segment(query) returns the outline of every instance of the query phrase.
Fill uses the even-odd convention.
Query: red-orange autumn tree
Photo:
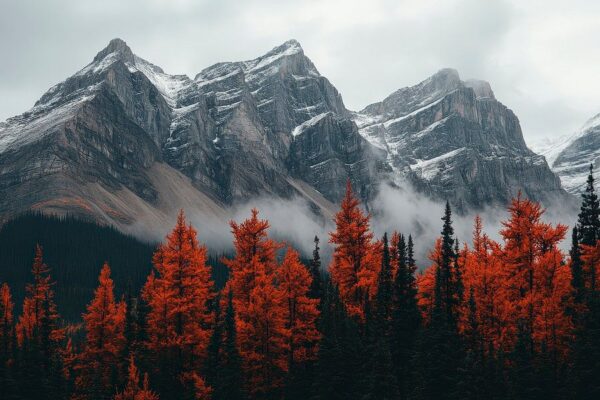
[[[64,332],[58,327],[59,317],[54,299],[54,291],[49,269],[43,260],[43,254],[41,246],[36,245],[34,260],[32,268],[33,283],[26,286],[26,296],[23,303],[22,313],[16,328],[17,332],[17,337],[20,345],[27,345],[27,342],[33,341],[37,344],[55,344],[63,338]]]
[[[197,234],[193,227],[187,225],[184,213],[180,211],[175,228],[167,235],[166,242],[158,248],[153,257],[154,270],[144,286],[142,296],[149,308],[146,321],[148,340],[147,347],[156,359],[161,378],[157,383],[161,388],[161,392],[176,391],[182,384],[186,391],[194,393],[197,397],[206,390],[203,380],[199,375],[206,353],[211,334],[214,317],[210,304],[214,297],[210,269],[206,262],[206,248],[200,245],[197,239]]]
[[[2,372],[9,360],[11,352],[13,317],[14,305],[9,287],[7,283],[3,283],[0,289],[0,372]]]
[[[587,291],[594,292],[600,288],[600,240],[595,245],[591,246],[587,245],[581,245],[581,259],[583,262],[581,274],[582,274],[582,285]]]
[[[466,252],[463,280],[466,293],[473,298],[474,303],[477,333],[481,339],[481,347],[486,352],[499,350],[501,344],[503,327],[503,319],[506,314],[503,296],[504,285],[503,274],[503,267],[499,256],[501,252],[500,245],[488,237],[484,232],[481,218],[476,215],[473,234],[473,247]],[[466,303],[462,311],[460,328],[463,333],[469,329],[469,308]]]
[[[287,329],[283,304],[282,292],[273,285],[273,278],[264,273],[259,272],[253,288],[250,293],[250,302],[238,312],[236,324],[240,353],[243,359],[243,366],[247,376],[248,390],[257,397],[267,397],[282,387],[284,374],[287,370],[287,359],[289,330]],[[254,264],[258,269],[260,264],[255,258]]]
[[[110,276],[110,267],[105,263],[99,275],[99,285],[95,291],[93,299],[87,307],[87,311],[83,316],[86,333],[86,339],[83,351],[79,356],[75,366],[76,376],[75,382],[78,398],[88,399],[105,398],[114,392],[114,388],[117,384],[117,377],[125,373],[119,364],[119,356],[124,344],[124,337],[123,333],[125,317],[125,303],[115,301],[114,294],[114,283]]]
[[[433,310],[435,300],[434,296],[435,288],[436,271],[440,263],[441,251],[441,239],[438,238],[435,243],[434,247],[427,256],[432,263],[429,267],[419,273],[417,277],[418,297],[417,299],[419,307],[423,314],[425,321],[429,321]]]
[[[234,236],[235,258],[224,261],[231,271],[227,289],[232,291],[236,319],[237,341],[246,377],[246,384],[250,393],[257,396],[266,396],[280,389],[283,383],[284,374],[287,369],[287,358],[289,330],[285,326],[285,311],[282,292],[275,284],[277,264],[276,251],[282,246],[268,237],[269,221],[259,219],[257,210],[253,208],[251,217],[240,224],[232,221],[230,225]]]
[[[320,335],[316,327],[316,321],[319,315],[318,306],[319,299],[312,299],[308,296],[312,282],[311,274],[305,266],[300,262],[298,252],[289,247],[281,264],[277,271],[277,280],[284,304],[286,327],[289,331],[288,343],[289,349],[288,363],[290,368],[296,363],[315,359],[317,355],[317,345]]]
[[[368,302],[372,300],[376,293],[378,275],[381,262],[381,254],[380,243],[373,241],[373,234],[370,229],[370,216],[365,214],[359,207],[360,203],[357,197],[353,194],[351,185],[348,180],[345,195],[341,203],[341,208],[335,217],[336,230],[330,233],[330,243],[335,244],[334,252],[330,267],[330,271],[333,282],[338,286],[341,297],[345,304],[349,314],[363,319]]]
[[[114,400],[159,400],[159,396],[149,389],[148,375],[144,373],[143,381],[140,383],[140,374],[135,364],[133,356],[131,354],[128,369],[128,379],[124,390],[114,396]]]
[[[231,229],[234,237],[235,257],[232,259],[227,259],[223,260],[230,270],[230,279],[228,283],[233,293],[235,303],[244,302],[248,303],[250,293],[255,284],[255,280],[258,275],[257,269],[264,270],[265,274],[272,277],[277,266],[276,253],[282,246],[268,237],[269,222],[258,218],[258,209],[252,209],[250,218],[239,224],[234,221],[230,222]]]
[[[572,323],[564,305],[571,293],[571,276],[569,267],[563,263],[563,256],[557,244],[565,237],[567,226],[559,225],[553,226],[540,220],[544,212],[539,204],[523,198],[519,195],[509,206],[510,219],[503,223],[504,228],[500,232],[504,240],[504,244],[501,255],[503,270],[504,289],[501,295],[505,307],[502,337],[505,343],[513,344],[517,339],[519,326],[525,329],[527,334],[531,338],[530,351],[538,350],[543,345],[552,354],[562,357],[566,353],[572,332]]]

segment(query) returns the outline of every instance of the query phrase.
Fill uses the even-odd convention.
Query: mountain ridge
[[[596,170],[600,165],[600,112],[585,122],[580,129],[569,135],[564,135],[560,137],[555,141],[539,146],[540,153],[545,156],[552,170],[558,175],[565,190],[572,194],[579,194],[583,192],[585,188],[590,166],[592,164]]]
[[[193,78],[183,75],[171,75],[135,54],[122,39],[113,39],[88,65],[44,93],[32,109],[0,124],[0,189],[3,193],[0,212],[4,217],[30,209],[88,215],[124,229],[149,214],[158,225],[177,209],[186,205],[223,219],[229,206],[258,196],[305,197],[317,214],[330,215],[343,194],[349,178],[366,204],[377,195],[378,186],[385,181],[400,187],[412,187],[436,199],[447,198],[464,210],[504,202],[519,189],[538,200],[563,196],[551,172],[526,147],[515,115],[497,101],[489,84],[484,81],[461,81],[457,71],[445,68],[416,86],[397,90],[381,102],[354,113],[346,108],[338,90],[319,72],[296,40],[290,40],[253,60],[217,63],[204,69]],[[446,141],[437,153],[415,159],[416,148],[393,154],[370,136],[368,128],[378,125],[396,128],[419,122],[432,133],[433,142]],[[519,152],[519,164],[533,176],[516,177],[514,165],[489,181],[501,185],[500,191],[472,194],[483,181],[474,178],[490,173],[489,163],[482,163],[475,151],[511,139],[505,158]],[[449,182],[431,182],[440,160],[453,161],[459,147],[443,138],[478,138],[479,146],[464,145],[471,164],[454,166]],[[496,169],[509,163],[491,152]],[[401,134],[413,141],[413,130]]]

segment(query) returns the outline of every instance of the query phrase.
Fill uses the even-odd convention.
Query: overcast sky
[[[26,110],[50,87],[82,68],[115,36],[124,39],[136,54],[160,66],[168,73],[183,73],[192,76],[212,63],[254,58],[290,38],[297,39],[316,66],[340,91],[348,108],[358,109],[383,98],[396,89],[417,83],[443,67],[455,67],[463,78],[479,78],[489,81],[498,99],[517,113],[528,143],[572,132],[600,110],[600,1],[590,0],[505,0],[297,0],[293,1],[273,0],[110,0],[92,1],[70,0],[0,0],[0,121]]]

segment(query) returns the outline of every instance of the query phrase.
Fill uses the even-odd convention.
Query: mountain
[[[134,54],[124,41],[115,38],[82,70],[48,90],[30,110],[0,124],[0,213],[3,219],[30,210],[87,217],[133,232],[167,224],[180,207],[225,222],[230,207],[259,196],[304,197],[316,213],[330,216],[344,193],[347,178],[368,205],[381,182],[390,181],[399,186],[409,185],[437,199],[449,199],[462,210],[506,202],[518,189],[534,199],[547,200],[566,195],[543,159],[526,148],[516,115],[496,100],[489,84],[482,81],[461,81],[455,70],[443,70],[416,86],[398,90],[389,97],[358,112],[348,111],[337,89],[319,73],[298,42],[291,39],[258,58],[249,61],[218,63],[194,76],[172,75]]]
[[[382,101],[368,106],[354,115],[360,133],[375,146],[386,151],[388,162],[395,173],[395,180],[411,182],[414,186],[436,198],[443,200],[448,199],[462,210],[492,204],[505,204],[520,191],[528,197],[545,202],[551,202],[566,197],[558,179],[550,170],[544,158],[527,149],[518,119],[513,112],[496,99],[489,83],[478,80],[461,81],[457,70],[444,69],[417,85],[397,90]]]
[[[291,129],[318,112],[335,112],[334,124],[347,113],[335,88],[318,73],[295,41],[289,41],[258,59],[240,63],[218,64],[202,72],[193,80],[185,76],[169,75],[156,66],[136,56],[122,40],[116,39],[94,57],[89,65],[45,93],[30,111],[8,120],[0,126],[0,212],[5,216],[31,209],[87,216],[124,227],[145,218],[152,224],[163,224],[180,206],[224,219],[228,205],[258,195],[274,195],[285,197],[304,195],[320,209],[331,209],[331,203],[313,188],[318,182],[306,183],[288,173],[287,150],[291,144]],[[321,150],[321,157],[344,164],[345,138],[334,137],[335,146]],[[367,158],[370,146],[354,132],[361,145],[352,154]],[[297,152],[305,165],[312,154],[306,154],[300,146]],[[274,104],[269,112],[263,112],[269,100]],[[340,188],[347,177],[338,176]]]
[[[589,170],[590,163],[597,170],[600,164],[600,113],[589,120],[577,131],[570,135],[563,136],[555,141],[539,147],[540,154],[544,155],[552,169],[560,178],[563,188],[568,192],[574,194],[578,194],[584,191]]]

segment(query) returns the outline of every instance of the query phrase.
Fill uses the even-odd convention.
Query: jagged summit
[[[95,62],[101,61],[111,54],[115,54],[119,56],[124,62],[134,62],[134,54],[131,49],[126,42],[119,38],[115,38],[110,41],[107,46],[96,55],[93,60]]]
[[[462,81],[456,69],[444,68],[418,84],[397,90],[380,102],[369,105],[353,116],[362,136],[375,146],[387,152],[387,159],[397,180],[407,179],[415,185],[444,199],[449,199],[460,207],[497,201],[506,202],[521,189],[532,198],[543,198],[548,189],[562,195],[558,180],[550,171],[544,159],[527,148],[517,118],[512,111],[496,100],[489,83],[481,80]],[[543,191],[538,186],[543,181]]]
[[[277,53],[286,52],[288,53],[303,52],[303,49],[300,43],[295,39],[289,39],[280,45],[275,47],[270,51],[266,54],[268,55],[272,53]]]

